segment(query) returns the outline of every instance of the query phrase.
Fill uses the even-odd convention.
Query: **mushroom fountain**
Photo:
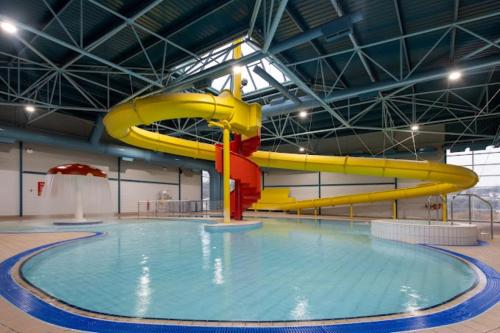
[[[86,219],[83,212],[96,214],[111,213],[111,197],[109,183],[106,173],[99,169],[86,165],[76,163],[56,166],[48,170],[47,177],[47,182],[43,192],[48,204],[54,207],[65,205],[73,208],[75,218],[62,221],[55,221],[54,224],[59,225],[71,225],[94,224],[102,223],[102,219]]]

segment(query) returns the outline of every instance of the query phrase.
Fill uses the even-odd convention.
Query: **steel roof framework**
[[[278,67],[293,82],[286,87],[294,96],[307,97],[315,101],[315,107],[303,106],[309,110],[308,122],[299,119],[295,113],[270,115],[265,119],[262,134],[264,143],[275,149],[282,143],[313,149],[310,141],[329,137],[343,132],[356,135],[359,131],[410,132],[410,125],[454,124],[455,129],[438,132],[454,139],[494,141],[498,132],[485,134],[477,123],[482,119],[499,119],[497,66],[500,62],[500,41],[498,37],[492,39],[474,31],[473,24],[486,20],[500,21],[500,10],[462,19],[459,16],[459,0],[454,2],[452,22],[409,33],[405,29],[405,23],[400,11],[400,1],[393,0],[400,34],[364,45],[359,42],[354,31],[349,36],[351,47],[329,53],[315,40],[304,41],[312,46],[317,55],[306,59],[290,59],[283,54],[273,54],[266,52],[273,43],[276,32],[284,15],[290,16],[300,31],[306,31],[308,27],[302,20],[298,11],[285,0],[277,1],[272,8],[257,0],[248,15],[248,26],[241,29],[250,35],[250,42],[262,45],[263,56]],[[71,32],[60,18],[61,13],[78,0],[70,0],[57,11],[48,1],[42,0],[53,18],[41,29],[20,21],[14,22],[20,31],[9,38],[23,46],[16,54],[0,48],[0,105],[9,106],[35,105],[40,110],[24,124],[31,125],[55,112],[66,111],[74,113],[104,112],[118,102],[168,89],[171,85],[183,90],[206,91],[207,85],[196,84],[206,79],[214,79],[206,65],[220,54],[227,56],[232,51],[232,46],[204,56],[189,50],[170,39],[174,33],[162,35],[139,23],[144,16],[165,0],[151,1],[135,13],[127,16],[114,10],[95,0],[80,0],[100,8],[123,22],[95,40],[84,45],[83,31]],[[419,83],[404,85],[405,81],[425,72],[432,65],[437,47],[450,38],[449,56],[449,68],[467,66],[469,60],[488,61],[493,65],[466,74],[477,79],[455,84],[447,82],[446,87],[431,85],[425,90]],[[351,88],[346,79],[346,73],[359,64],[352,59],[359,59],[370,83],[390,81],[401,84],[398,88],[381,89],[366,98],[352,97],[332,101],[331,97],[340,91]],[[125,29],[133,31],[139,51],[118,62],[103,58],[94,51]],[[155,124],[155,129],[210,142],[219,141],[218,133],[205,126],[198,120]],[[54,62],[35,42],[41,39],[72,52],[75,56],[62,63]],[[398,65],[391,68],[372,55],[374,49],[395,44],[399,46]],[[270,88],[246,95],[245,99],[271,106],[284,96]],[[225,8],[235,1],[221,1],[179,26],[176,31],[181,31]],[[456,58],[457,32],[481,42],[482,46]],[[409,39],[427,37],[435,42],[417,59],[410,59]],[[167,53],[173,47],[184,54],[184,61],[192,59],[190,67],[178,68],[178,63],[168,63]],[[331,0],[333,17],[341,17],[344,13],[340,1]],[[164,52],[159,63],[151,60],[152,48],[162,46]],[[127,61],[142,55],[145,61],[141,67],[127,65]],[[307,65],[316,69],[314,77],[308,77],[300,66]],[[45,30],[56,22],[59,27],[58,36]],[[226,60],[218,66],[229,71],[234,62]],[[259,61],[244,63],[250,74]],[[33,78],[28,86],[22,87],[23,78]],[[0,13],[0,20],[7,21],[11,19]],[[72,99],[66,96],[69,89],[74,93]],[[258,22],[263,22],[264,29],[257,29]],[[82,59],[92,60],[91,64],[81,63]],[[479,96],[474,101],[469,98],[470,94]],[[85,13],[82,9],[81,20],[85,21]],[[437,80],[429,75],[429,83]],[[419,133],[436,133],[423,130]],[[299,103],[294,110],[302,108]]]

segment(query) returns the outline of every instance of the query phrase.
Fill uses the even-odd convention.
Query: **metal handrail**
[[[198,200],[139,200],[137,203],[137,215],[140,216],[143,214],[150,216],[173,215],[205,214],[222,211],[222,201]]]
[[[450,208],[451,210],[451,221],[453,225],[454,215],[453,213],[454,207],[453,203],[457,196],[467,196],[468,198],[468,210],[469,224],[473,223],[472,222],[472,197],[474,197],[478,199],[490,207],[490,238],[493,239],[494,237],[494,233],[493,220],[494,222],[493,205],[489,201],[480,196],[476,194],[470,193],[458,193],[452,197]]]

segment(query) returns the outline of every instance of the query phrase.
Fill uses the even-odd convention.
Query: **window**
[[[446,156],[447,163],[466,167],[475,171],[479,177],[479,181],[474,188],[467,190],[467,192],[475,194],[491,202],[494,209],[494,218],[496,222],[500,221],[500,149],[489,145],[485,150],[473,151],[467,150],[463,152],[458,152],[452,153],[447,149]],[[471,198],[472,214],[472,219],[481,221],[489,219],[489,208],[478,199]],[[468,220],[468,207],[469,203],[467,197],[456,197],[454,204],[454,219],[461,220]],[[451,200],[452,195],[448,198]]]
[[[254,67],[258,66],[262,68],[275,79],[284,85],[290,81],[276,66],[266,59],[261,59],[242,67],[242,79],[246,79],[248,84],[241,89],[244,94],[260,90],[270,87],[269,83],[253,72]],[[231,42],[207,53],[201,56],[202,59],[206,59],[208,61],[198,60],[191,60],[175,67],[175,70],[181,75],[190,75],[232,59],[232,55]],[[218,91],[231,88],[231,79],[229,74],[221,77],[217,78],[212,81],[211,87]],[[242,56],[246,56],[256,52],[259,49],[254,45],[244,41],[241,45]]]
[[[204,170],[202,172],[202,200],[207,201],[211,200],[210,199],[210,176],[208,172]]]

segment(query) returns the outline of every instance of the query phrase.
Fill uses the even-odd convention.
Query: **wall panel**
[[[0,211],[0,215],[19,215],[19,153],[18,144],[0,144]]]
[[[25,144],[23,151],[23,210],[24,216],[29,216],[65,214],[72,214],[72,205],[63,203],[57,207],[49,207],[38,194],[38,182],[46,180],[46,173],[48,169],[56,165],[71,163],[89,164],[99,168],[108,173],[111,197],[110,211],[117,214],[120,199],[121,213],[136,213],[138,200],[152,200],[157,199],[160,192],[166,190],[174,200],[179,200],[179,169],[175,167],[167,167],[149,163],[140,160],[128,161],[120,161],[121,174],[119,178],[118,171],[118,159],[114,157],[56,148],[50,146],[35,144]],[[19,143],[13,144],[0,144],[0,199],[0,216],[15,216],[19,214]],[[181,177],[181,194],[183,200],[200,200],[201,192],[201,179],[200,173],[190,170],[183,170]],[[120,178],[121,189],[118,193],[118,182]]]
[[[183,171],[181,175],[181,200],[201,200],[201,173],[197,173],[190,171]]]

